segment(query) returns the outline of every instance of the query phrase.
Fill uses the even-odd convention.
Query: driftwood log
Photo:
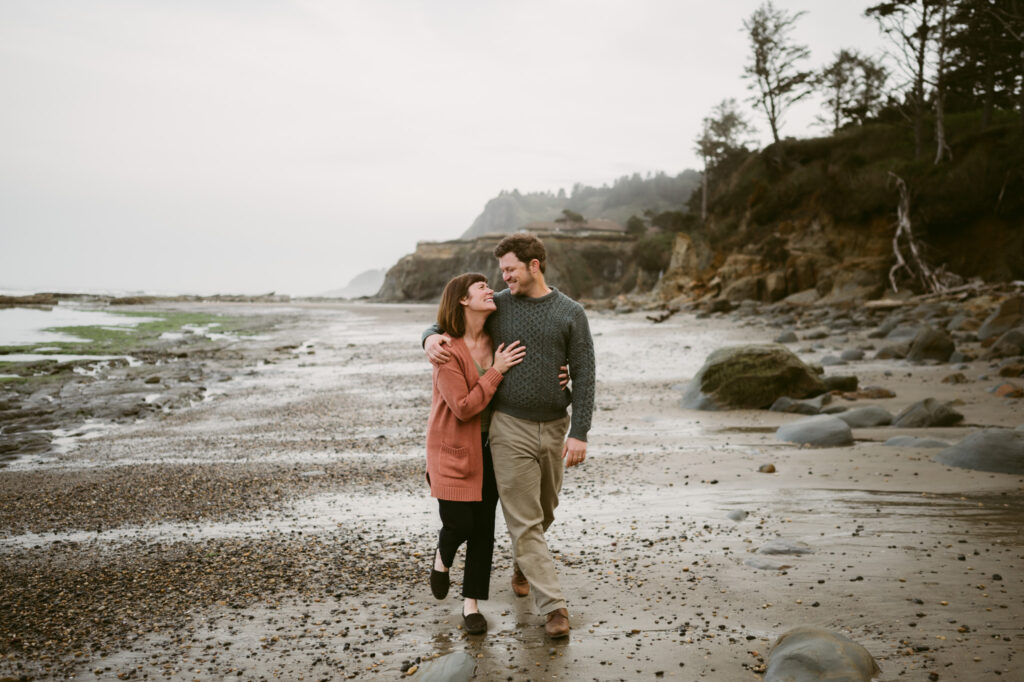
[[[676,307],[669,308],[663,313],[657,316],[647,315],[645,318],[655,323],[660,323],[668,319],[675,314],[679,312],[680,308]]]
[[[897,224],[893,239],[893,250],[896,262],[889,271],[889,280],[894,292],[899,292],[896,276],[901,270],[906,272],[910,279],[919,281],[927,293],[944,293],[953,285],[960,285],[964,280],[956,274],[946,271],[944,265],[937,268],[930,267],[922,253],[922,246],[913,233],[910,217],[910,197],[906,184],[901,177],[890,171],[889,175],[894,181],[899,193],[899,201],[897,207]]]

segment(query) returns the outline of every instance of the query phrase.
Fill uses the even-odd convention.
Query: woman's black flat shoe
[[[466,630],[469,634],[480,634],[486,632],[487,628],[487,622],[483,615],[479,613],[472,613],[470,614],[463,614],[464,625]]]
[[[434,597],[439,600],[443,599],[448,595],[450,584],[450,577],[449,572],[438,571],[434,569],[434,565],[439,553],[439,548],[431,558],[431,566],[430,583],[431,591]]]
[[[447,596],[449,590],[450,582],[449,572],[442,572],[431,568],[430,581],[431,592],[436,599],[441,600]]]

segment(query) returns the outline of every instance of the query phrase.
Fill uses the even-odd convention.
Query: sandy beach
[[[223,303],[216,310],[236,315],[276,315],[273,330],[235,344],[230,361],[214,358],[205,398],[130,422],[65,438],[58,452],[12,461],[0,473],[0,679],[414,679],[425,662],[460,650],[475,657],[479,680],[758,680],[773,641],[790,628],[811,623],[843,634],[870,650],[887,681],[1024,680],[1024,477],[946,467],[933,461],[936,449],[885,446],[892,435],[931,437],[953,444],[982,427],[1016,427],[1024,423],[1024,403],[989,392],[1000,378],[988,361],[915,366],[900,360],[866,360],[824,368],[894,392],[895,398],[857,401],[896,412],[925,397],[956,401],[965,420],[954,428],[856,428],[852,447],[811,448],[782,443],[774,431],[799,415],[756,410],[701,412],[680,407],[681,389],[717,347],[771,341],[780,331],[768,316],[678,314],[655,325],[641,313],[589,312],[598,363],[597,403],[586,464],[567,471],[557,519],[548,535],[568,598],[573,630],[569,640],[548,641],[531,599],[516,599],[509,586],[512,555],[500,512],[490,600],[481,604],[491,629],[481,637],[461,631],[458,564],[447,600],[433,600],[426,582],[439,521],[425,482],[423,441],[430,398],[430,369],[416,341],[436,310],[433,305],[300,303],[264,305]],[[806,362],[869,343],[865,329],[843,330],[810,342],[799,327],[792,349]],[[771,557],[755,551],[775,538],[807,543],[811,553]],[[941,380],[959,370],[968,380],[956,385]]]

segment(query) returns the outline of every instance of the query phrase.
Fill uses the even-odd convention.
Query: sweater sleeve
[[[568,436],[586,442],[591,423],[595,397],[596,367],[593,344],[588,320],[582,307],[574,318],[570,326],[570,335],[568,351],[572,385],[572,403],[571,424]]]
[[[467,421],[478,415],[489,403],[503,377],[502,373],[492,367],[482,375],[472,389],[468,389],[466,378],[459,362],[450,361],[444,365],[435,369],[435,381],[439,392],[451,411],[459,421]]]
[[[442,332],[438,324],[434,323],[424,331],[421,337],[421,347],[424,347],[426,341],[429,336],[436,334],[441,334]]]

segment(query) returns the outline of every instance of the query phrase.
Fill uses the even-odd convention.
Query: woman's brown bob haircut
[[[483,274],[477,273],[465,273],[455,277],[448,282],[443,291],[440,302],[437,315],[437,323],[443,332],[455,337],[462,337],[466,332],[465,314],[460,301],[467,296],[470,286],[478,282],[487,282],[487,278]]]

